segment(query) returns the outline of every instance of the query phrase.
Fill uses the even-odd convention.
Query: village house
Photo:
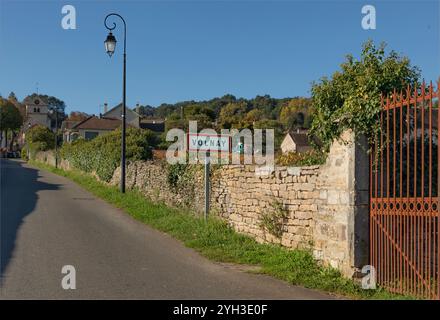
[[[75,129],[74,128],[77,124],[81,122],[82,121],[64,120],[61,125],[61,130],[63,137],[63,142],[71,142],[75,140],[79,137],[79,132]]]
[[[121,126],[121,122],[119,119],[106,117],[98,117],[93,115],[82,121],[72,126],[70,123],[63,124],[65,128],[63,132],[63,138],[65,142],[72,142],[81,137],[82,139],[90,140],[96,137],[101,134],[110,132],[116,129]]]
[[[130,125],[137,128],[140,128],[140,125],[141,117],[138,112],[135,111],[128,107],[126,107],[126,117],[125,115],[127,125]],[[107,103],[105,103],[104,106],[104,112],[102,115],[103,118],[111,118],[118,119],[120,122],[122,119],[122,108],[123,110],[122,104],[119,104],[111,109],[107,111]]]
[[[165,121],[161,119],[149,119],[142,118],[140,121],[139,125],[141,129],[147,129],[157,133],[161,133],[165,132]]]
[[[72,142],[81,137],[88,140],[92,139],[100,134],[106,133],[114,130],[121,126],[122,116],[122,103],[109,110],[108,111],[106,102],[104,105],[104,113],[97,116],[93,115],[82,121],[64,120],[61,126],[61,129],[63,133],[63,142]],[[127,126],[144,129],[147,129],[157,133],[161,133],[165,131],[165,122],[161,119],[146,119],[141,117],[139,113],[127,107],[126,110],[126,121]],[[137,110],[139,109],[139,105],[137,105]]]
[[[308,137],[307,132],[297,130],[299,131],[293,132],[288,132],[283,140],[281,144],[281,147],[282,153],[295,152],[296,152],[300,153],[309,151],[313,148],[310,143]]]
[[[126,117],[127,125],[132,125],[133,127],[150,130],[154,132],[161,133],[165,131],[165,121],[162,119],[156,119],[144,118],[140,115],[139,108],[139,103],[136,106],[136,111],[135,111],[128,107],[126,109]],[[107,111],[107,104],[104,104],[104,112],[103,117],[118,118],[116,119],[122,120],[122,104],[119,104],[111,109]]]

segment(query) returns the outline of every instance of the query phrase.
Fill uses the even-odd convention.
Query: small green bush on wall
[[[186,172],[187,166],[187,164],[182,164],[176,163],[178,164],[168,164],[167,167],[167,182],[170,187],[175,190],[179,187],[179,183],[181,179],[182,178],[183,178]]]
[[[282,203],[275,199],[272,204],[272,209],[267,212],[262,214],[261,218],[260,227],[263,229],[268,231],[269,233],[278,238],[282,237],[285,220],[288,216],[288,212]]]
[[[88,141],[80,139],[70,144],[63,145],[61,152],[61,156],[68,161],[73,167],[88,173],[95,172],[100,179],[107,182],[110,181],[116,168],[118,167],[121,159],[121,130],[119,129],[106,134],[100,135],[92,140]],[[129,127],[127,128],[126,143],[126,155],[128,160],[146,160],[152,158],[152,147],[157,139],[151,131]]]
[[[177,164],[166,164],[167,176],[167,182],[170,189],[177,194],[182,195],[183,202],[182,204],[187,207],[191,207],[194,203],[194,199],[196,195],[196,190],[198,182],[199,184],[197,177],[201,170],[203,170],[203,167],[199,165]]]
[[[320,165],[325,163],[326,158],[326,154],[318,150],[311,150],[306,152],[300,153],[294,152],[290,152],[283,154],[279,155],[276,160],[276,163],[281,166],[303,166]]]

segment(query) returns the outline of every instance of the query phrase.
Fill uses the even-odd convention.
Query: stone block
[[[335,190],[330,190],[329,189],[327,198],[328,204],[338,204],[340,203],[339,198],[339,192]]]
[[[288,175],[297,176],[299,176],[301,173],[301,167],[288,167],[287,170]]]

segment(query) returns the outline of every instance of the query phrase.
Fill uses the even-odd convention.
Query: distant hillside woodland
[[[140,106],[139,111],[142,116],[152,118],[161,118],[166,120],[166,130],[173,128],[179,128],[187,130],[189,121],[194,120],[198,121],[198,129],[211,128],[218,130],[225,128],[229,129],[233,128],[240,129],[246,128],[253,129],[274,129],[276,138],[276,147],[278,147],[285,132],[289,130],[306,129],[311,125],[313,112],[310,99],[301,97],[276,99],[268,95],[262,96],[257,96],[252,99],[237,98],[232,95],[225,95],[225,96],[205,101],[190,101],[180,102],[173,104],[163,104],[157,107],[147,106]]]
[[[230,129],[275,129],[275,148],[278,149],[285,134],[288,130],[305,129],[310,128],[314,111],[311,105],[311,99],[302,97],[274,99],[268,95],[258,96],[252,99],[238,98],[229,94],[223,96],[204,101],[186,101],[173,104],[164,103],[157,107],[140,105],[138,111],[143,118],[165,119],[165,133],[159,136],[156,147],[165,148],[171,143],[165,141],[166,133],[169,129],[176,128],[188,130],[189,120],[195,120],[198,124],[198,129],[211,128],[219,132],[221,128]],[[90,115],[79,111],[73,111],[68,115],[64,114],[65,102],[55,97],[34,93],[26,97],[20,102],[16,99],[15,94],[11,93],[8,99],[13,102],[24,116],[24,105],[35,98],[38,97],[48,103],[50,109],[56,107],[60,111],[58,115],[58,127],[60,128],[63,120],[80,121],[85,119]],[[53,127],[55,124],[54,115],[50,115]]]

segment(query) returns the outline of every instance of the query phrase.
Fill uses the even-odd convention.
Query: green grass
[[[188,247],[195,249],[202,255],[214,261],[259,266],[258,272],[273,276],[293,284],[338,294],[357,299],[406,299],[411,298],[390,293],[382,289],[372,290],[363,290],[353,281],[344,277],[335,269],[320,266],[308,251],[300,250],[289,250],[278,245],[263,244],[257,243],[254,239],[236,232],[224,222],[214,217],[210,218],[206,222],[201,218],[181,209],[173,209],[162,204],[152,203],[136,190],[128,190],[124,195],[120,193],[117,187],[107,185],[98,181],[90,175],[77,171],[66,171],[33,161],[29,163],[40,168],[65,177],[75,182],[98,197],[123,210],[134,218],[154,228],[169,234],[181,241]]]

